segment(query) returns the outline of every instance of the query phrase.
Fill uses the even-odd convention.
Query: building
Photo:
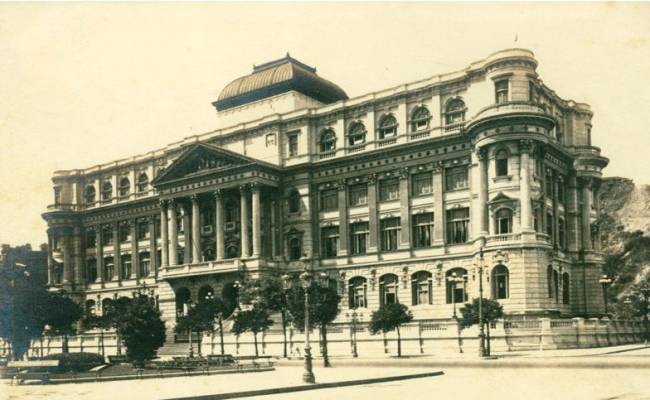
[[[10,279],[18,276],[25,279],[27,285],[38,287],[44,287],[47,283],[47,260],[48,250],[45,244],[41,245],[39,250],[32,250],[31,244],[27,244],[20,246],[12,247],[8,244],[2,244],[0,252],[0,277]]]
[[[454,305],[478,296],[479,280],[483,278],[484,296],[497,299],[511,317],[602,315],[603,299],[599,281],[603,259],[599,251],[597,221],[600,174],[608,161],[591,142],[591,112],[587,104],[562,99],[542,82],[536,72],[537,62],[530,50],[507,49],[473,63],[465,69],[350,99],[341,88],[317,75],[316,70],[289,56],[253,68],[253,72],[226,85],[215,102],[220,128],[129,159],[54,174],[54,202],[43,215],[49,226],[49,284],[53,290],[64,290],[98,313],[107,301],[145,289],[154,294],[167,321],[187,311],[187,304],[211,293],[232,300],[236,295],[237,283],[245,273],[253,278],[270,270],[298,271],[306,264],[335,278],[342,298],[341,308],[377,308],[380,304],[398,301],[408,305],[417,319],[450,319]]]

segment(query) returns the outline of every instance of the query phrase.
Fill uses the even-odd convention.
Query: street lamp
[[[189,358],[193,358],[194,357],[192,341],[192,331],[191,324],[190,322],[190,326],[188,329],[189,333],[188,337],[189,349]],[[191,310],[194,306],[194,304],[191,300],[187,303],[187,307],[188,311],[186,317],[189,318]]]
[[[464,282],[464,278],[460,276],[458,276],[456,272],[452,272],[452,273],[447,279],[451,284],[452,288],[452,292],[453,314],[453,319],[457,320],[456,303],[457,301],[456,296],[456,292],[457,284],[462,283]]]
[[[608,313],[608,307],[607,288],[609,284],[611,284],[612,280],[606,275],[602,275],[601,280],[600,278],[599,282],[601,285],[603,290],[603,294],[605,311],[605,314],[607,317]]]
[[[352,313],[346,313],[346,317],[350,319],[351,323],[351,331],[352,351],[352,355],[354,358],[358,358],[356,332],[357,330],[356,325],[358,321],[357,317],[362,318],[364,314],[360,313],[357,314],[356,310],[352,310]]]

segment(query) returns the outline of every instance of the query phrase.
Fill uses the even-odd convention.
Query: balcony
[[[507,102],[491,105],[480,110],[471,120],[476,121],[495,116],[499,116],[511,114],[537,114],[550,116],[543,105],[526,101],[514,101],[510,102]]]
[[[444,126],[444,133],[447,134],[451,134],[460,133],[463,129],[465,125],[465,121],[451,124]]]
[[[509,234],[504,234],[492,235],[487,237],[486,242],[488,244],[500,243],[507,242],[520,241],[522,236],[520,233],[507,233]]]
[[[52,204],[47,206],[47,212],[64,211],[73,212],[77,211],[81,211],[83,207],[81,205],[73,204],[58,203],[56,204]]]

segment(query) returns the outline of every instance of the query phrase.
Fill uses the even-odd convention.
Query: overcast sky
[[[288,51],[294,57],[317,68],[320,75],[340,85],[352,97],[437,74],[461,69],[497,50],[512,47],[526,47],[535,53],[541,78],[562,97],[591,104],[594,114],[593,141],[611,161],[605,175],[630,177],[638,183],[650,183],[650,4],[470,4],[358,4],[247,3],[243,4],[155,4],[97,3],[93,4],[0,4],[0,13],[0,219],[0,243],[37,245],[46,241],[45,226],[40,215],[53,200],[50,178],[54,170],[82,168],[150,151],[187,136],[211,130],[216,126],[216,114],[210,103],[228,81],[251,72],[252,65],[282,57]]]

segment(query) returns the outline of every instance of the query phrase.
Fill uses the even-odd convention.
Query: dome
[[[252,73],[234,80],[225,87],[220,93],[217,101],[212,103],[218,111],[224,110],[290,91],[296,91],[326,104],[348,99],[346,93],[337,85],[316,75],[316,69],[306,65],[288,55],[284,58],[266,63],[258,66],[254,66]]]

